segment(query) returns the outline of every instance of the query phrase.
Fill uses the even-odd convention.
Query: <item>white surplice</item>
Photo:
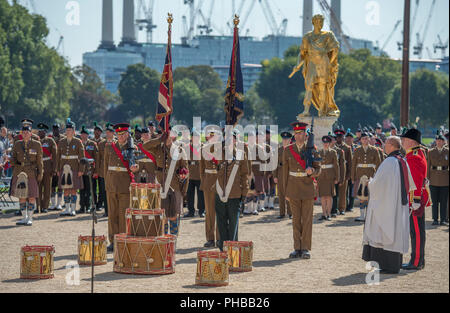
[[[400,166],[398,160],[394,157],[388,157],[382,162],[375,175],[369,182],[369,199],[366,218],[363,235],[363,245],[367,244],[375,248],[381,248],[388,251],[397,252],[403,254],[407,254],[409,247],[410,226],[409,217],[409,204],[402,205],[401,187]],[[415,185],[408,166],[409,189],[408,193],[416,189]]]

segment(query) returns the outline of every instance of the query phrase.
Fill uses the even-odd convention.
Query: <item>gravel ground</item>
[[[255,292],[281,293],[312,292],[361,292],[365,293],[414,292],[449,293],[449,228],[445,226],[431,226],[431,211],[426,211],[427,217],[426,269],[416,272],[401,271],[398,275],[379,275],[380,281],[378,285],[366,285],[366,277],[369,271],[361,258],[363,225],[353,220],[359,215],[359,209],[334,219],[330,222],[318,222],[321,212],[320,206],[315,206],[314,214],[312,258],[309,260],[289,259],[288,255],[293,250],[292,227],[291,219],[277,220],[278,210],[265,212],[257,216],[244,217],[240,219],[239,240],[254,241],[253,271],[245,273],[230,273],[230,286],[214,288],[195,286],[196,265],[197,261],[196,252],[204,249],[204,219],[198,217],[183,219],[177,244],[175,273],[170,275],[147,276],[113,273],[113,253],[108,253],[108,264],[95,267],[95,291],[107,293],[112,292],[217,292],[221,293],[234,292],[242,293]],[[78,292],[83,293],[90,292],[90,282],[91,268],[87,266],[80,267],[80,280],[78,285],[67,285],[66,276],[73,277],[70,270],[66,269],[66,263],[77,260],[77,240],[79,235],[89,235],[91,231],[91,215],[84,214],[73,217],[59,217],[55,211],[51,213],[36,215],[32,227],[16,226],[16,221],[20,219],[11,213],[0,215],[0,292]],[[54,258],[54,279],[42,280],[20,280],[20,249],[24,244],[35,245],[54,245],[56,250]],[[107,234],[107,218],[100,218],[96,228],[96,235]],[[409,261],[409,255],[404,255],[404,262]]]

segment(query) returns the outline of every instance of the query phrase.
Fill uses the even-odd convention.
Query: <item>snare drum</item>
[[[54,270],[54,262],[53,258],[55,250],[53,246],[28,246],[28,245],[21,248],[21,259],[20,274],[20,278],[25,279],[48,279],[54,277],[53,268]]]
[[[167,235],[159,237],[135,237],[124,234],[116,234],[114,238],[114,272],[130,274],[171,274],[175,272],[175,248],[176,236],[171,235]]]
[[[128,208],[125,215],[126,221],[126,234],[130,236],[155,237],[164,235],[165,212],[164,209],[148,210],[132,209]]]
[[[252,271],[253,247],[253,242],[237,241],[224,241],[224,251],[226,251],[228,255],[229,263],[229,270],[232,272],[243,272]]]
[[[161,209],[160,184],[141,183],[130,183],[130,208],[137,209]]]
[[[226,252],[212,251],[198,251],[197,256],[197,270],[195,284],[202,286],[225,286],[229,284],[229,272],[228,255]]]
[[[78,264],[83,265],[92,265],[92,236],[82,236],[80,235],[78,239]],[[107,247],[106,240],[105,236],[95,236],[94,243],[94,265],[103,265],[107,263],[107,257],[106,259],[107,251]]]

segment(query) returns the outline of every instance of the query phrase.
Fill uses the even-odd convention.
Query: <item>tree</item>
[[[219,90],[223,88],[223,85],[219,75],[211,66],[205,65],[196,65],[188,67],[177,67],[174,72],[174,82],[187,78],[195,82],[200,90],[202,92],[208,89],[217,89]]]
[[[128,66],[126,72],[122,74],[121,80],[118,87],[120,97],[122,102],[120,105],[125,107],[120,109],[126,112],[130,112],[130,119],[141,115],[144,125],[147,118],[148,119],[153,119],[155,115],[161,75],[155,70],[151,69],[141,63]]]
[[[174,83],[173,110],[173,115],[175,119],[181,122],[190,127],[192,126],[193,116],[197,116],[194,114],[199,111],[197,110],[201,97],[201,93],[198,87],[195,82],[190,79],[186,78]]]

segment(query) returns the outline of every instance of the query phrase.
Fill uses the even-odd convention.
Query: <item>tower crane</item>
[[[419,32],[416,33],[417,43],[417,45],[413,47],[413,53],[414,55],[418,55],[419,60],[420,59],[422,58],[424,41],[427,35],[433,12],[433,10],[435,6],[436,0],[433,0],[430,9],[427,19],[425,23],[425,27],[422,36],[420,36]]]
[[[146,42],[148,43],[152,43],[153,41],[153,30],[158,26],[153,23],[153,13],[155,0],[149,0],[148,2],[145,0],[139,0],[138,9],[139,14],[143,14],[143,18],[139,19],[136,19],[136,23],[139,29],[139,30],[143,30],[145,27],[146,33]]]
[[[387,46],[391,39],[393,35],[397,29],[401,22],[401,20],[398,20],[395,25],[394,28],[384,43],[381,49],[383,52],[384,50]]]
[[[438,49],[441,50],[441,56],[443,59],[446,55],[446,51],[448,47],[449,39],[444,43],[442,41],[439,34],[436,36],[438,37],[438,41],[437,43],[433,45],[434,51],[435,54]]]

